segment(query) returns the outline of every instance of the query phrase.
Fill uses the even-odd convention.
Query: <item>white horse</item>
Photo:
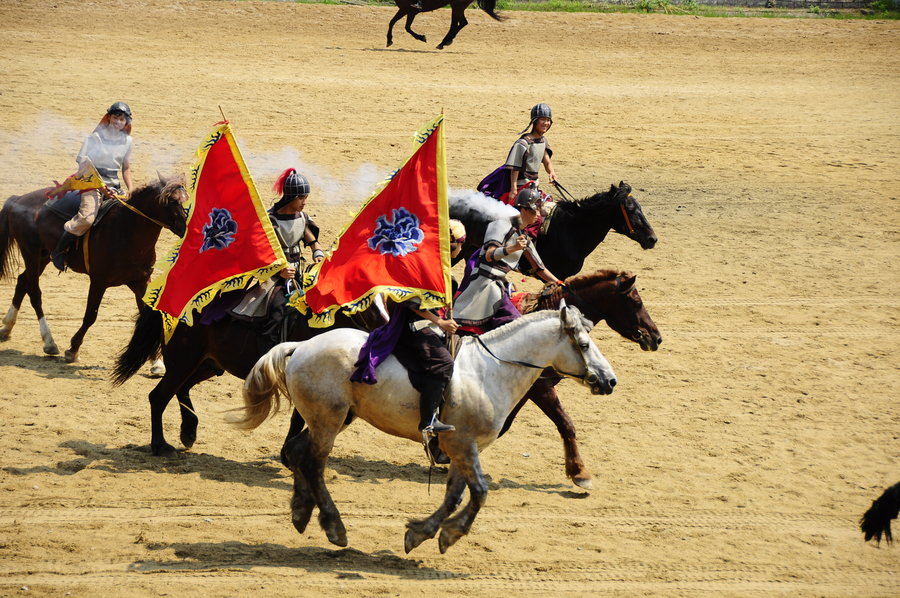
[[[482,336],[465,338],[457,355],[453,377],[446,392],[441,421],[455,425],[456,431],[439,434],[440,448],[451,458],[444,502],[428,519],[408,521],[404,547],[407,553],[440,530],[439,547],[442,554],[469,530],[488,493],[478,453],[494,441],[511,411],[547,366],[582,382],[595,394],[610,394],[616,383],[614,371],[589,336],[592,325],[576,307],[564,307],[560,310],[531,313]],[[419,393],[411,386],[405,369],[392,355],[377,368],[377,384],[351,383],[349,378],[367,333],[351,329],[333,329],[304,342],[279,344],[258,361],[243,385],[244,417],[237,424],[247,429],[255,428],[279,408],[281,393],[289,398],[308,426],[289,459],[294,466],[294,494],[291,505],[293,526],[303,534],[315,505],[320,509],[319,521],[329,540],[339,546],[347,546],[346,530],[323,479],[324,465],[338,434],[354,414],[384,432],[419,442]],[[471,501],[458,515],[451,517],[468,486]]]

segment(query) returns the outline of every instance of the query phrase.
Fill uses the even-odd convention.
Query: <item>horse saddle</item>
[[[69,191],[60,197],[52,199],[45,203],[42,209],[48,210],[66,220],[72,219],[79,210],[81,201],[81,194],[77,191]],[[103,217],[111,208],[115,201],[107,198],[101,198],[101,203],[96,217],[93,224],[94,227],[100,222]]]

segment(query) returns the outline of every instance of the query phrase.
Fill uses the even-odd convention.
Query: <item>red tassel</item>
[[[285,181],[289,175],[297,171],[293,168],[289,168],[280,174],[273,187],[273,189],[276,194],[280,196],[283,195],[283,189]]]

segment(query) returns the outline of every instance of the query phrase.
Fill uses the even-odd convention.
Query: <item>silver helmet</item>
[[[530,112],[532,123],[539,118],[548,118],[552,121],[552,111],[549,105],[545,103],[539,103],[532,107]]]
[[[293,171],[284,179],[282,191],[284,197],[294,197],[309,196],[311,188],[309,182],[305,176],[295,171]]]
[[[541,193],[536,187],[526,187],[519,191],[515,199],[514,206],[517,208],[526,208],[537,211],[541,206],[543,202],[543,198]]]
[[[116,113],[120,113],[130,120],[132,117],[132,113],[130,107],[126,103],[121,101],[117,101],[110,106],[107,111],[107,114],[111,115]]]

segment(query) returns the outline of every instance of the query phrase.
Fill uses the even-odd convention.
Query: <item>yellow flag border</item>
[[[403,169],[432,134],[437,132],[438,138],[436,157],[437,193],[441,262],[445,291],[442,295],[426,289],[385,285],[374,287],[352,302],[342,305],[333,305],[318,313],[311,313],[302,292],[297,292],[289,299],[289,304],[305,314],[309,313],[309,326],[316,328],[333,326],[335,316],[340,310],[349,315],[363,311],[371,305],[375,296],[380,293],[389,299],[400,302],[416,297],[420,298],[422,309],[428,309],[449,306],[452,302],[448,188],[444,126],[444,115],[440,114],[419,129],[413,136],[413,149],[401,167],[393,171],[377,184],[373,192],[343,229],[326,253],[326,258],[309,269],[303,276],[303,290],[309,290],[317,281],[321,267],[337,249],[341,238],[370,203],[376,199],[399,172]]]
[[[196,188],[209,151],[223,136],[228,144],[249,193],[257,216],[278,259],[270,265],[241,273],[219,281],[201,290],[186,303],[180,314],[175,315],[159,310],[163,320],[164,339],[167,343],[179,322],[189,326],[193,325],[194,311],[201,312],[220,292],[237,290],[244,288],[254,280],[263,282],[284,268],[288,264],[282,249],[236,141],[229,123],[226,121],[217,123],[197,149],[195,163],[190,172],[190,181],[188,187],[189,198],[185,205],[188,227],[194,215],[194,209]],[[159,299],[163,294],[169,272],[177,260],[184,239],[178,239],[168,253],[156,262],[155,267],[160,273],[152,279],[143,298],[144,302],[155,310]]]

